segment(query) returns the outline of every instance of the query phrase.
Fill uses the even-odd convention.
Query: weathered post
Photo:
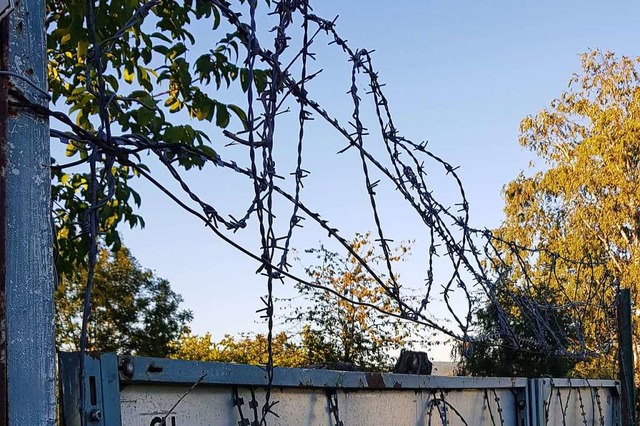
[[[621,387],[621,398],[622,420],[624,425],[636,426],[635,403],[634,372],[634,362],[632,340],[631,298],[630,289],[621,289],[618,296],[617,310],[619,345],[619,371]]]
[[[50,215],[50,164],[48,119],[37,115],[31,109],[14,106],[14,100],[22,96],[34,103],[47,106],[46,83],[44,17],[45,9],[44,0],[15,0],[15,10],[1,21],[0,46],[0,426],[55,426],[56,401],[53,296],[52,234]]]

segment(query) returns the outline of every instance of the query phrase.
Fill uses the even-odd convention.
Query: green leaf
[[[186,46],[182,43],[177,43],[176,45],[172,46],[168,53],[167,54],[168,59],[173,60],[187,51],[187,50]]]
[[[134,78],[133,70],[132,67],[126,66],[125,65],[124,72],[124,81],[130,84],[133,82]]]
[[[169,50],[170,49],[166,46],[162,45],[154,45],[152,49],[157,52],[161,54],[161,55],[168,56]]]
[[[152,82],[150,78],[149,70],[143,67],[136,67],[138,81],[142,87],[143,86],[149,92],[153,91],[153,86]]]
[[[114,92],[117,92],[119,88],[119,84],[115,76],[111,75],[105,75],[104,78],[107,83],[109,83],[109,84]]]
[[[130,189],[130,193],[134,200],[134,202],[136,205],[136,206],[140,207],[141,203],[141,198],[139,194],[139,193],[132,189]]]
[[[204,145],[203,145],[199,147],[200,151],[202,151],[207,157],[211,159],[216,157],[216,153],[214,149],[208,146]]]
[[[214,17],[213,18],[213,28],[211,29],[215,30],[219,27],[221,20],[220,12],[219,12],[218,8],[214,7],[212,8]]]
[[[75,155],[78,151],[78,149],[74,143],[70,142],[69,142],[66,147],[65,155],[68,157],[71,157]]]
[[[151,34],[150,37],[159,39],[164,41],[167,43],[172,43],[172,40],[161,32],[155,32]]]
[[[245,130],[248,130],[249,126],[248,124],[248,120],[246,114],[243,109],[236,105],[232,104],[228,104],[227,106],[230,110],[236,114],[236,115],[241,121]]]
[[[240,77],[241,87],[243,91],[243,92],[247,92],[249,87],[249,73],[247,69],[243,67],[240,71]]]
[[[228,111],[227,106],[223,104],[218,102],[216,105],[216,124],[218,127],[225,128],[227,127],[230,121],[230,115]]]
[[[254,70],[254,83],[259,93],[263,92],[266,88],[267,86],[268,72],[263,70],[256,70],[258,69]]]

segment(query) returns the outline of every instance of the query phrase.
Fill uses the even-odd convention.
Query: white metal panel
[[[511,389],[490,389],[485,392],[482,388],[448,391],[382,390],[337,391],[340,420],[349,426],[368,425],[441,425],[445,423],[450,425],[465,424],[472,426],[497,425],[517,425],[516,396]],[[188,394],[167,418],[166,426],[202,426],[206,425],[237,426],[241,419],[237,409],[234,405],[232,389],[228,387],[199,387]],[[270,416],[268,424],[273,426],[294,425],[328,426],[336,424],[329,412],[327,396],[324,389],[300,388],[286,388],[272,390],[272,400],[279,401],[274,410],[280,417]],[[121,391],[122,424],[130,426],[155,426],[168,411],[188,390],[189,386],[151,386],[147,385],[129,385]],[[239,388],[239,394],[245,403],[241,406],[244,417],[253,422],[254,416],[249,404],[253,397],[247,388]],[[264,402],[264,390],[256,390],[258,413]]]

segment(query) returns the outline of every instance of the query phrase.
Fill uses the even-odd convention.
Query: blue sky
[[[597,48],[631,56],[640,56],[640,2],[550,1],[523,2],[505,1],[416,1],[390,2],[355,0],[345,1],[326,0],[312,3],[316,14],[330,19],[339,14],[337,29],[353,48],[375,49],[373,59],[390,102],[396,125],[404,136],[416,141],[429,140],[429,149],[459,168],[471,208],[472,225],[479,228],[498,226],[502,213],[501,187],[528,166],[531,156],[517,142],[519,119],[540,109],[565,90],[572,73],[580,71],[580,53]],[[192,327],[195,333],[212,332],[217,340],[227,333],[263,332],[267,329],[256,314],[265,285],[262,278],[254,274],[257,265],[216,238],[150,186],[136,182],[144,198],[140,212],[148,223],[145,229],[124,230],[124,240],[141,263],[169,281],[195,315]],[[335,152],[346,145],[334,131],[316,121],[306,130],[305,161],[312,173],[306,184],[302,199],[343,231],[344,236],[373,229],[355,152],[336,156]],[[320,37],[312,49],[318,52],[318,60],[311,64],[312,70],[321,68],[325,71],[309,86],[310,96],[346,122],[351,111],[348,97],[350,65],[343,54],[325,45],[328,39]],[[424,275],[425,230],[389,186],[379,191],[385,228],[394,241],[416,239],[412,260],[402,267],[401,281],[419,282]],[[252,194],[248,182],[219,170],[188,174],[201,196],[235,215],[246,208]],[[286,175],[292,171],[296,129],[285,117],[279,128],[276,156],[280,173]],[[294,238],[293,245],[303,250],[326,240],[325,234],[309,226]],[[445,200],[453,202],[450,184],[434,169],[434,190]],[[213,130],[214,147],[226,158],[241,158],[245,153],[236,148],[224,148],[225,141]],[[250,246],[257,244],[257,235],[251,228],[237,238]],[[294,296],[291,283],[276,287],[276,296]],[[289,206],[277,204],[283,222],[291,212]],[[431,354],[437,359],[446,359],[447,350],[435,349]],[[206,30],[196,32],[201,40],[215,40]],[[221,95],[241,104],[242,99],[233,94]],[[258,25],[267,30],[273,25],[259,20]],[[376,137],[366,143],[376,145]]]

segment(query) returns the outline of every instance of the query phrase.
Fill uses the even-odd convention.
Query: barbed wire
[[[326,396],[325,410],[315,411],[314,419],[338,426],[374,419],[386,421],[393,416],[398,423],[412,419],[412,424],[441,425],[488,425],[499,426],[537,420],[536,424],[603,425],[615,417],[613,410],[606,412],[594,396],[603,391],[615,399],[617,392],[614,384],[592,386],[587,380],[567,381],[560,386],[552,382],[544,383],[548,378],[535,379],[541,387],[530,384],[526,386],[503,387],[494,385],[474,387],[448,388],[444,389],[438,387],[419,389],[404,388],[388,389],[372,389],[362,388],[355,392],[339,387],[310,387],[305,395],[310,399],[293,398],[285,402],[287,406],[279,419],[279,423],[301,422],[299,415],[310,412],[308,404],[315,405],[319,397]],[[257,392],[255,387],[232,387],[231,399],[239,425],[258,426],[259,420],[258,408],[265,395],[264,390]],[[386,410],[382,407],[360,411],[373,400],[385,394],[399,396],[410,392],[413,403],[405,406],[408,412]],[[582,393],[590,390],[591,401],[583,399]],[[249,414],[243,409],[248,399]],[[284,395],[288,391],[282,388],[278,391]],[[544,417],[538,419],[541,413]],[[480,402],[475,404],[468,401]]]
[[[337,18],[328,21],[314,14],[308,0],[283,0],[274,2],[270,14],[276,16],[272,52],[259,42],[256,14],[258,0],[248,0],[249,23],[226,1],[208,0],[238,33],[246,48],[247,86],[245,132],[224,132],[230,143],[247,149],[248,166],[197,147],[151,139],[141,134],[115,134],[111,108],[124,98],[106,90],[104,78],[104,58],[133,25],[144,20],[161,1],[145,1],[118,31],[99,40],[93,0],[87,0],[87,28],[91,47],[86,60],[86,89],[98,99],[98,129],[91,132],[79,126],[66,114],[40,106],[16,89],[12,92],[11,106],[28,108],[65,126],[67,130],[51,129],[51,137],[65,144],[74,141],[89,146],[87,159],[53,166],[60,170],[88,163],[90,177],[88,205],[80,229],[89,236],[88,275],[83,306],[80,353],[87,351],[87,332],[99,236],[99,212],[114,196],[116,182],[111,168],[117,164],[131,168],[190,214],[202,221],[217,237],[259,263],[257,272],[266,278],[266,292],[260,312],[268,326],[267,391],[259,423],[264,425],[275,404],[270,398],[273,373],[274,282],[292,280],[390,316],[419,324],[460,342],[464,356],[472,356],[474,345],[498,345],[579,359],[599,355],[598,343],[585,336],[584,321],[594,313],[606,323],[611,321],[613,277],[598,258],[570,259],[545,247],[526,247],[488,230],[471,228],[469,203],[457,168],[427,149],[427,142],[415,143],[399,133],[373,61],[372,50],[351,48],[336,30]],[[384,256],[385,274],[378,273],[362,258],[335,226],[305,203],[302,194],[305,179],[311,172],[304,168],[305,123],[317,117],[329,124],[348,143],[338,154],[356,150],[378,246]],[[295,231],[305,220],[321,228],[360,264],[393,303],[392,307],[352,298],[318,282],[292,272],[288,260]],[[373,173],[390,183],[417,215],[429,232],[424,294],[415,304],[404,294],[391,260],[390,241],[379,206],[379,182]],[[349,91],[352,107],[350,119],[344,124],[312,98],[308,86],[322,71],[309,71],[309,59],[315,59],[311,45],[323,32],[351,63]],[[174,164],[177,158],[194,158],[250,180],[253,188],[248,210],[238,217],[226,215],[194,191]],[[275,183],[289,180],[278,173],[274,153],[278,117],[287,112],[286,98],[298,103],[297,138],[292,192]],[[450,207],[438,201],[428,183],[427,172],[439,170],[451,179],[460,201]],[[133,159],[142,151],[153,153],[182,191],[178,195]],[[376,124],[386,157],[377,156],[366,142],[371,137],[362,110],[368,100],[374,107]],[[258,228],[260,250],[257,254],[235,241],[231,235],[244,229],[254,218]],[[495,332],[480,334],[475,331],[473,314],[485,303],[494,310]],[[275,196],[291,204],[283,236],[276,236]],[[454,327],[429,315],[437,285]],[[301,48],[286,59],[290,46],[289,28],[296,18],[302,21]],[[255,92],[254,75],[258,61],[270,73],[265,90]],[[437,257],[448,260],[450,272],[444,279],[436,280]],[[514,306],[529,330],[524,336],[513,328]],[[573,287],[572,295],[560,270],[573,270],[573,280],[587,284]],[[447,405],[443,395],[431,408],[447,411]],[[536,270],[534,261],[547,258],[548,268]],[[296,65],[300,69],[299,79],[292,75]],[[369,91],[361,92],[362,78]],[[588,288],[587,295],[579,294],[580,288]]]

